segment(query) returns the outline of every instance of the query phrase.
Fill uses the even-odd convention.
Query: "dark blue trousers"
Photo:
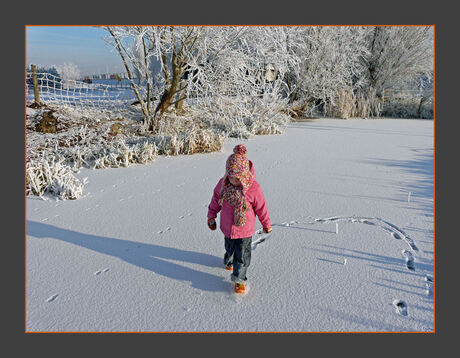
[[[224,264],[228,266],[233,265],[233,271],[231,277],[231,281],[239,283],[244,283],[247,279],[246,275],[251,259],[251,251],[252,237],[247,238],[233,239],[225,237],[225,247]]]

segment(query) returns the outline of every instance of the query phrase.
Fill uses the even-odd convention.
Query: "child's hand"
[[[215,218],[208,218],[208,227],[212,230],[214,231],[216,228],[216,223]]]
[[[266,233],[268,233],[272,232],[272,227],[271,226],[267,228],[265,228],[262,230]]]

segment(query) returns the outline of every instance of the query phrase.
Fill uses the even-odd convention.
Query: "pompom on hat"
[[[247,149],[244,145],[240,144],[234,147],[233,152],[236,154],[246,154],[247,150]]]

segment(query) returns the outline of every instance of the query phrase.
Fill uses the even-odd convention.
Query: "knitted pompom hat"
[[[250,171],[249,161],[246,155],[247,150],[245,146],[240,144],[234,147],[234,153],[229,156],[226,163],[226,174],[223,181],[220,194],[221,196],[219,202],[221,206],[224,200],[234,207],[234,224],[238,226],[243,226],[246,222],[246,213],[249,206],[246,200],[246,193],[252,183],[252,174]],[[235,187],[231,184],[228,178],[229,176],[238,178],[240,180],[241,186]]]
[[[247,177],[249,172],[249,161],[246,155],[247,150],[245,146],[241,144],[234,146],[233,152],[235,152],[229,156],[226,163],[226,175],[238,178]]]

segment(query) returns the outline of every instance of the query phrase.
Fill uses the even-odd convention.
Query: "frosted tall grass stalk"
[[[339,230],[338,227],[338,223],[336,223],[336,233],[337,235]]]
[[[411,192],[409,190],[408,196],[408,200],[407,198],[408,203],[410,203],[411,196]]]

